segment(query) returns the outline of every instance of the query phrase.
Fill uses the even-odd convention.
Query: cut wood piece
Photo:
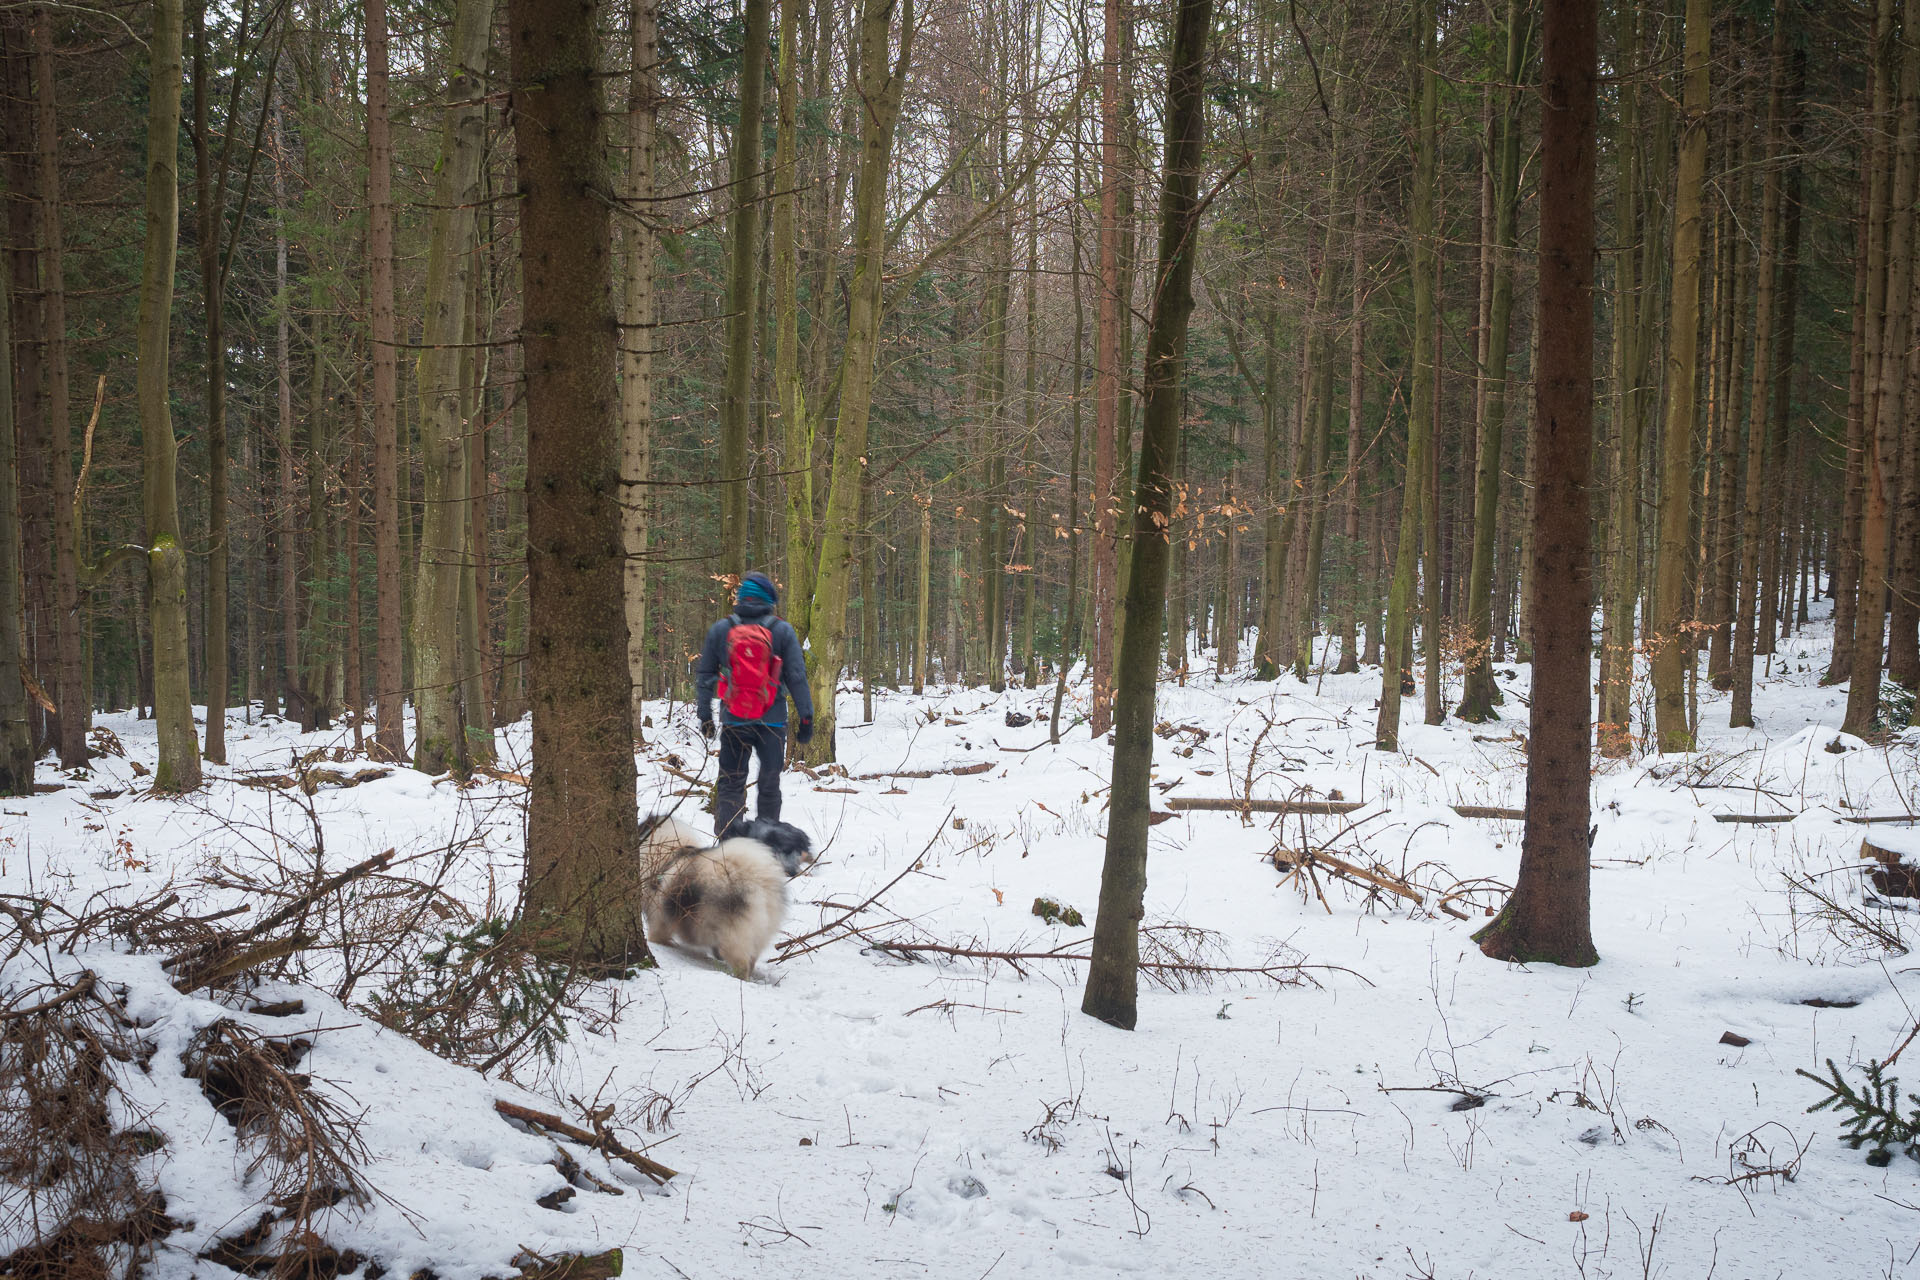
[[[616,1248],[600,1254],[568,1254],[545,1256],[527,1253],[516,1259],[515,1263],[523,1280],[610,1280],[621,1275],[623,1270],[622,1250]]]
[[[1526,818],[1525,810],[1492,806],[1466,805],[1453,805],[1453,809],[1459,816],[1470,818],[1522,821]]]
[[[889,779],[926,779],[938,776],[972,776],[989,772],[998,762],[994,760],[985,760],[968,764],[940,769],[887,771],[853,776],[854,781],[863,781]]]
[[[1364,806],[1359,802],[1312,800],[1246,800],[1216,797],[1187,797],[1168,799],[1169,808],[1179,811],[1255,812],[1294,815],[1335,815],[1353,812]]]

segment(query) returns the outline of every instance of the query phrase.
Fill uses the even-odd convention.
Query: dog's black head
[[[811,838],[801,829],[785,822],[757,818],[749,819],[742,817],[729,827],[722,838],[744,837],[760,841],[774,853],[789,877],[797,876],[804,867],[811,852]]]

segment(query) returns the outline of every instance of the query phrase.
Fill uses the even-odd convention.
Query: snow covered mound
[[[284,981],[217,999],[177,993],[156,955],[108,945],[17,950],[6,976],[48,998],[91,969],[152,1056],[112,1067],[116,1131],[151,1130],[138,1175],[179,1227],[155,1234],[150,1274],[207,1277],[247,1264],[276,1174],[185,1064],[213,1026],[245,1045],[311,1042],[283,1067],[355,1128],[366,1192],[315,1211],[312,1228],[342,1271],[507,1277],[545,1257],[622,1249],[628,1276],[1206,1275],[1311,1276],[1916,1275],[1920,1160],[1869,1166],[1797,1071],[1886,1059],[1911,1029],[1920,991],[1899,959],[1920,922],[1860,872],[1863,834],[1907,850],[1912,824],[1856,822],[1920,808],[1920,738],[1873,745],[1837,734],[1845,690],[1818,688],[1824,641],[1788,640],[1756,687],[1757,729],[1727,731],[1724,699],[1701,687],[1701,752],[1595,764],[1593,853],[1596,969],[1531,971],[1487,962],[1469,937],[1516,872],[1524,795],[1527,667],[1502,665],[1503,723],[1406,725],[1400,754],[1371,751],[1378,671],[1271,683],[1206,677],[1161,690],[1147,912],[1149,972],[1133,1034],[1078,1014],[1086,938],[1098,893],[1110,751],[1080,728],[1046,746],[1051,690],[878,692],[871,726],[843,700],[840,767],[789,777],[785,817],[811,832],[821,860],[792,885],[787,932],[744,984],[703,955],[661,947],[657,970],[564,991],[543,1023],[540,978],[487,995],[515,1035],[438,1016],[438,1000],[512,912],[520,872],[526,724],[499,734],[503,773],[468,785],[342,760],[317,760],[344,738],[233,721],[233,763],[185,801],[150,798],[132,765],[153,763],[149,726],[103,716],[126,749],[53,793],[0,806],[0,893],[131,903],[175,889],[194,916],[285,900],[286,889],[394,849],[393,863],[302,923],[315,945],[285,960]],[[641,765],[641,808],[693,818],[714,765],[684,709],[661,705]],[[628,1164],[507,1122],[501,1100],[589,1129],[604,1123],[680,1172],[658,1192]],[[1315,801],[1288,813],[1175,807],[1176,800]],[[32,1229],[0,1217],[7,1251]],[[277,1205],[272,1240],[297,1227]],[[248,1012],[296,998],[297,1014]]]

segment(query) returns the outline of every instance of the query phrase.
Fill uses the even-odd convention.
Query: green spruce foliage
[[[1851,1148],[1872,1147],[1867,1159],[1870,1164],[1883,1167],[1890,1163],[1894,1148],[1905,1147],[1912,1155],[1914,1139],[1920,1135],[1920,1094],[1909,1093],[1905,1096],[1911,1108],[1902,1115],[1898,1079],[1884,1077],[1885,1064],[1875,1060],[1863,1066],[1864,1084],[1857,1092],[1831,1058],[1826,1063],[1831,1078],[1823,1078],[1801,1067],[1795,1073],[1820,1085],[1828,1094],[1806,1110],[1810,1113],[1829,1110],[1843,1117],[1843,1139]]]

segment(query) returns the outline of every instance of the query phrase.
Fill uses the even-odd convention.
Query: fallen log
[[[565,1254],[548,1257],[529,1253],[515,1260],[521,1280],[611,1280],[623,1274],[623,1252],[616,1248],[600,1254]]]
[[[1363,807],[1362,802],[1313,800],[1245,800],[1227,797],[1186,797],[1169,799],[1167,803],[1175,811],[1255,812],[1291,815],[1339,815],[1353,812]]]
[[[1758,825],[1784,823],[1792,821],[1800,815],[1796,813],[1745,814],[1741,813],[1717,813],[1712,815],[1716,822],[1724,824],[1753,824]]]
[[[678,1175],[677,1171],[625,1146],[610,1136],[592,1133],[555,1116],[497,1099],[494,1104],[496,1112],[507,1118],[587,1146],[610,1157],[619,1159],[659,1185]]]
[[[987,760],[945,769],[913,770],[880,772],[854,776],[852,780],[861,781],[892,779],[925,779],[937,776],[972,776],[986,773],[994,767],[997,761]]]

